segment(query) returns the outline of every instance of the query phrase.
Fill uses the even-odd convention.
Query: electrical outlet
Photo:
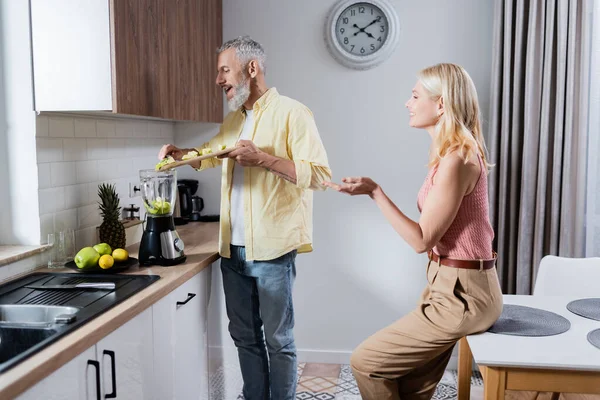
[[[138,182],[130,182],[129,185],[129,197],[132,198],[141,196],[140,184],[139,180]]]

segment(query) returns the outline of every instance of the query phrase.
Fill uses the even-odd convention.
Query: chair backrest
[[[596,257],[592,258],[572,258],[558,257],[549,255],[542,258],[535,283],[533,295],[556,295],[588,297],[600,297],[600,258]]]

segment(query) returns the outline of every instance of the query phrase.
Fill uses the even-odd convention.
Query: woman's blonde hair
[[[429,93],[433,100],[442,102],[444,110],[436,125],[436,134],[434,138],[434,148],[438,150],[430,156],[429,167],[437,165],[441,159],[450,152],[457,151],[461,158],[466,162],[475,154],[479,153],[487,169],[493,166],[487,162],[486,148],[481,126],[481,120],[477,94],[475,86],[470,76],[461,66],[448,63],[442,63],[421,70],[418,77],[424,87]]]

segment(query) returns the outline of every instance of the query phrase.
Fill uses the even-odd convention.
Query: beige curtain
[[[491,218],[496,234],[495,244],[498,254],[498,270],[504,293],[530,294],[534,284],[538,265],[543,256],[549,254],[571,257],[584,256],[585,184],[589,66],[589,56],[592,0],[496,0],[492,73],[491,105],[488,138],[491,162],[495,164],[490,175],[490,188]]]

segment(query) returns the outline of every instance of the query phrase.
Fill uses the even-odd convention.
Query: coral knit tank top
[[[480,156],[478,156],[480,167],[480,176],[472,192],[464,196],[455,219],[437,244],[433,249],[436,254],[449,258],[458,259],[491,259],[493,255],[492,244],[494,233],[489,218],[488,186],[487,171]],[[433,185],[433,179],[438,166],[431,168],[418,194],[417,203],[420,212],[430,190]]]

